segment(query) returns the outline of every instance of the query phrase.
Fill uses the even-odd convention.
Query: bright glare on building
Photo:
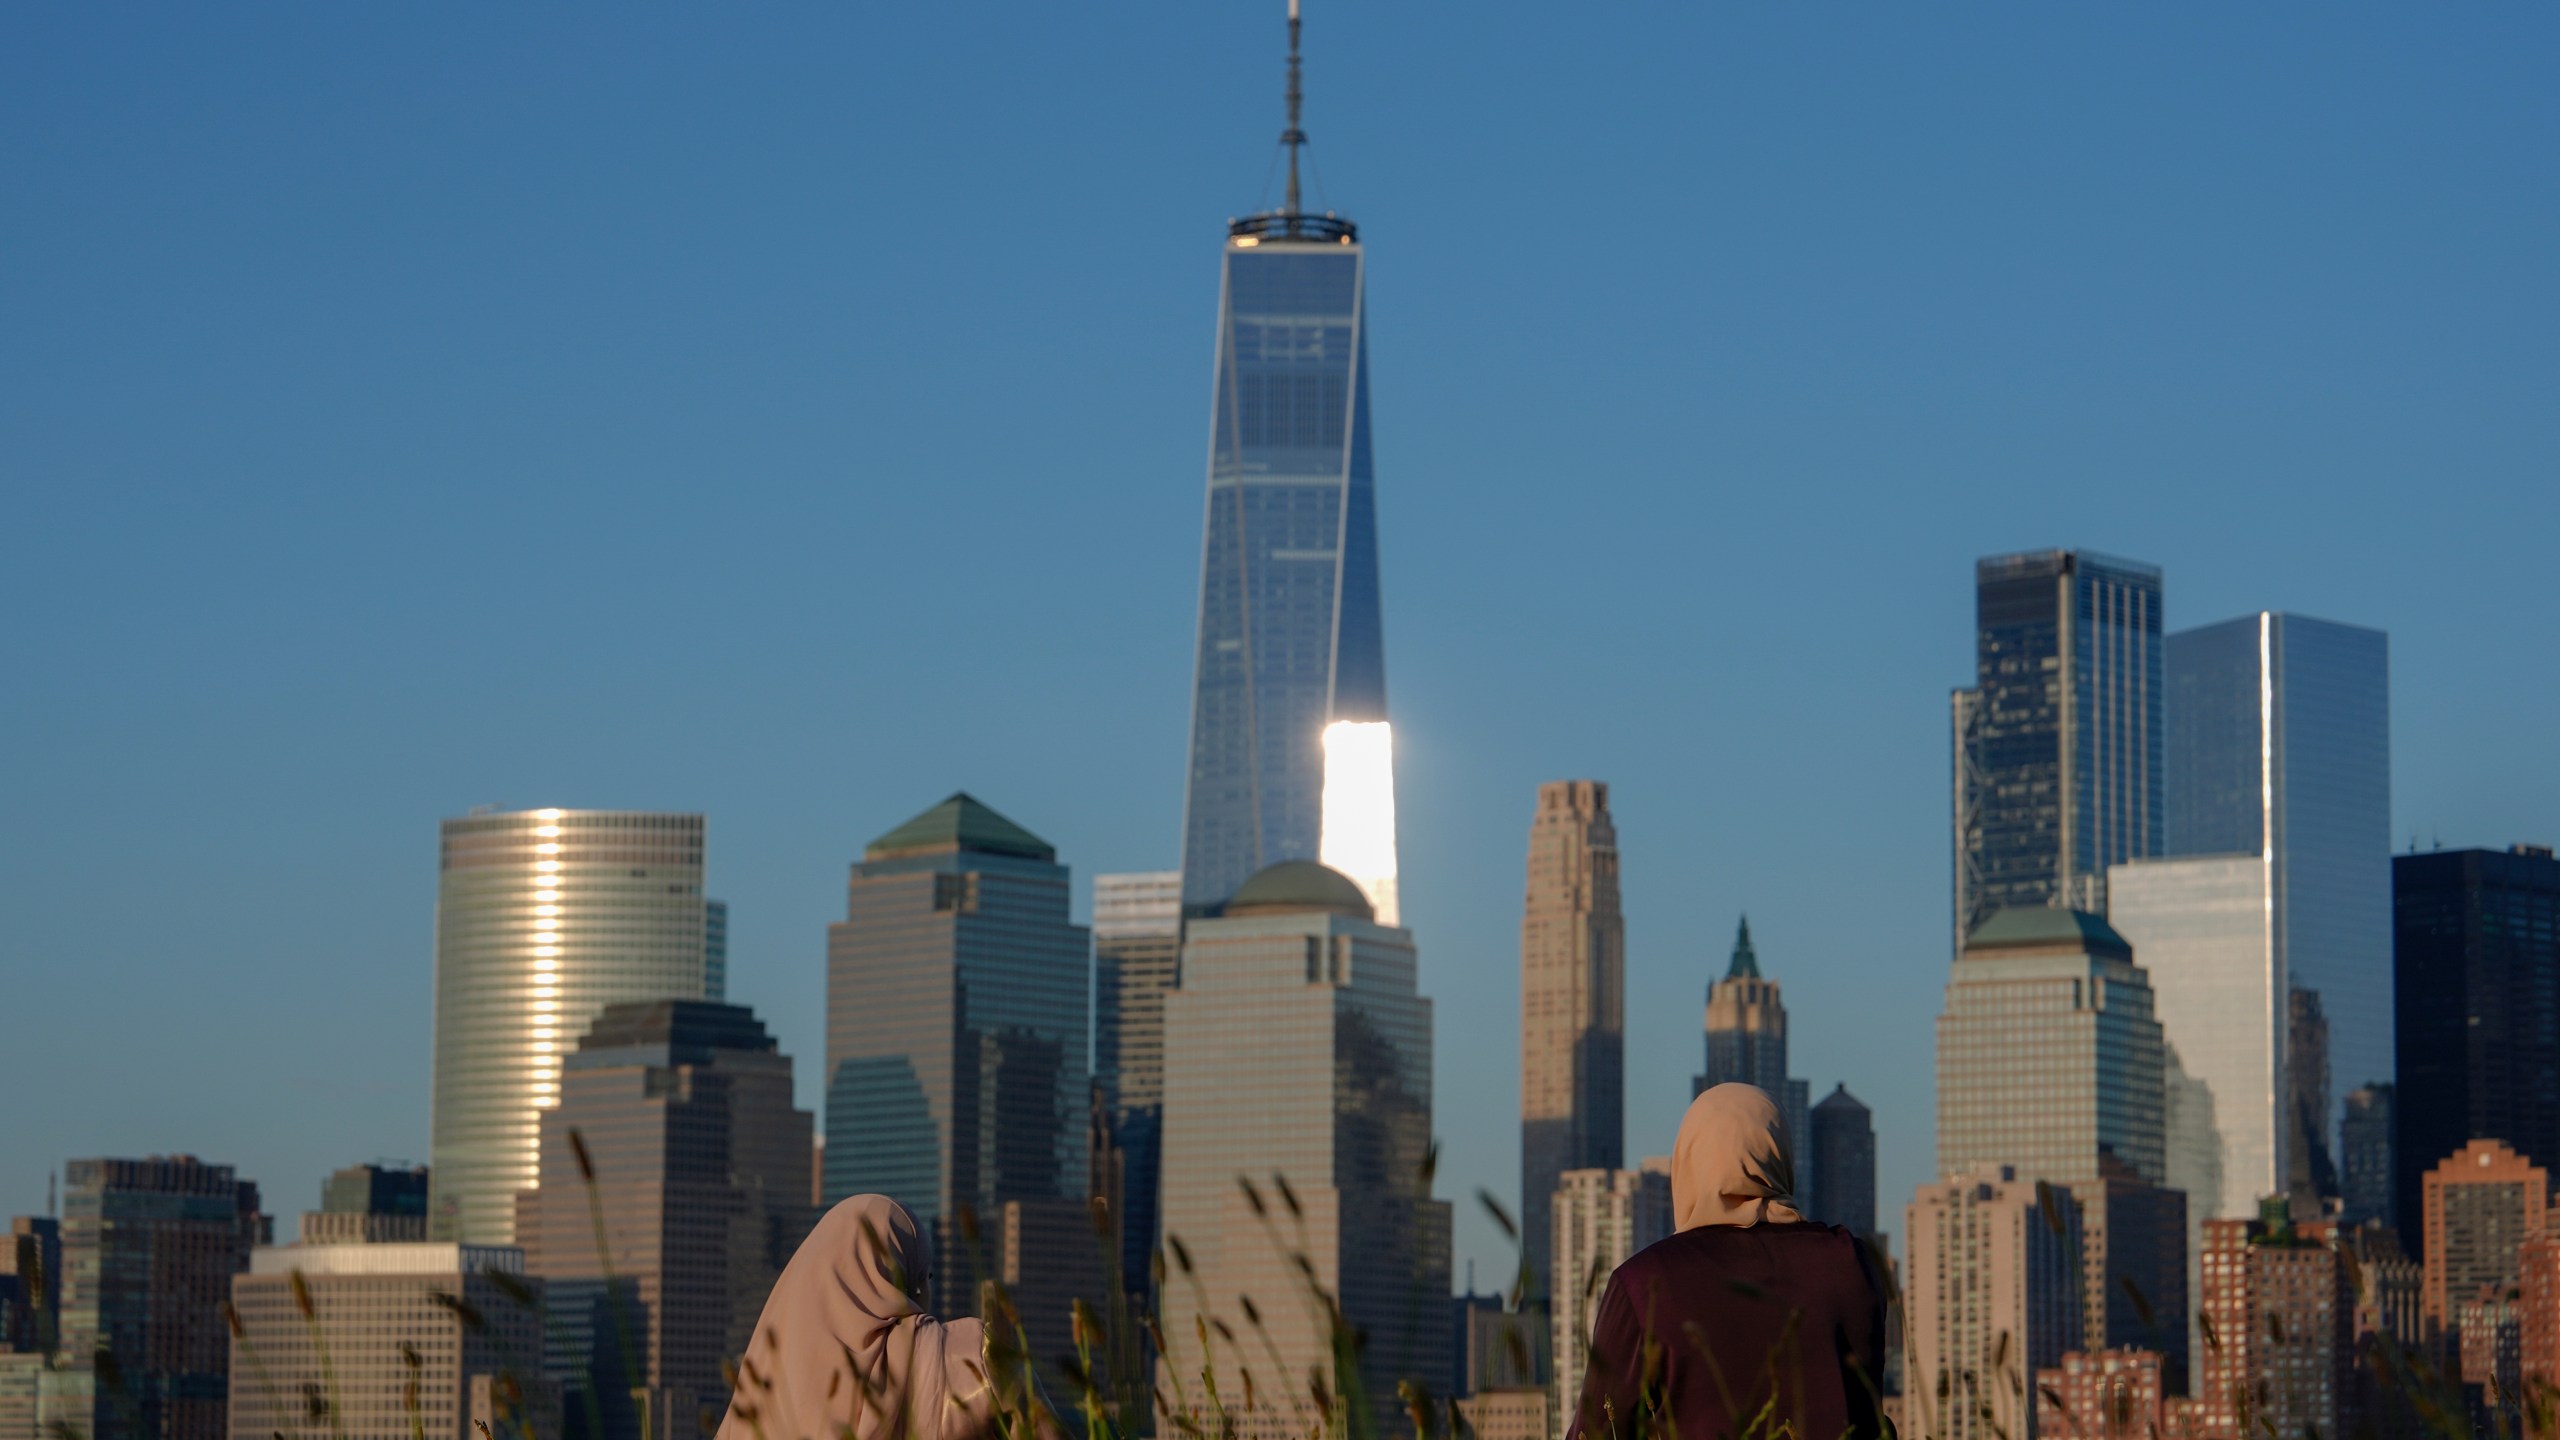
[[[1322,792],[1320,862],[1354,880],[1370,900],[1380,925],[1400,925],[1397,895],[1397,855],[1390,722],[1342,722],[1328,724],[1323,734],[1325,766]]]

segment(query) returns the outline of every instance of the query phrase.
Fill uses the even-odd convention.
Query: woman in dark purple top
[[[1700,1094],[1684,1117],[1672,1160],[1675,1234],[1635,1255],[1613,1273],[1595,1313],[1585,1379],[1570,1440],[1877,1440],[1885,1434],[1880,1397],[1885,1343],[1885,1292],[1867,1245],[1845,1228],[1805,1221],[1794,1207],[1792,1170],[1783,1125],[1770,1098],[1755,1087],[1726,1083]]]

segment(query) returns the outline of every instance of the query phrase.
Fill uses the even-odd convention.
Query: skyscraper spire
[[[1760,978],[1761,974],[1751,940],[1746,915],[1739,922],[1736,941],[1732,952],[1727,978]]]
[[[1314,860],[1343,867],[1382,908],[1397,874],[1364,323],[1364,261],[1355,224],[1341,215],[1300,213],[1298,7],[1290,4],[1289,128],[1281,136],[1292,165],[1283,207],[1228,220],[1212,412],[1189,770],[1186,786],[1182,896],[1185,907],[1219,906],[1251,875],[1282,860]]]
[[[1288,0],[1289,52],[1286,93],[1287,124],[1280,141],[1288,149],[1288,170],[1284,214],[1293,222],[1301,212],[1299,168],[1300,152],[1307,140],[1300,123],[1302,106],[1300,38],[1301,34],[1300,0]]]

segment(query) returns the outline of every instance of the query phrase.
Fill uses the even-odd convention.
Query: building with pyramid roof
[[[824,1193],[829,1203],[857,1193],[883,1193],[906,1205],[937,1239],[937,1313],[973,1313],[981,1278],[1001,1279],[1013,1290],[1035,1356],[1069,1353],[1067,1300],[1106,1292],[1085,1222],[1089,939],[1069,918],[1069,873],[1041,838],[965,792],[954,794],[873,840],[851,872],[845,921],[829,926]]]
[[[1705,1019],[1706,1069],[1694,1080],[1693,1096],[1717,1084],[1736,1082],[1755,1085],[1771,1097],[1784,1117],[1793,1149],[1799,1195],[1809,1186],[1813,1157],[1810,1146],[1808,1083],[1788,1076],[1787,1016],[1777,981],[1763,977],[1745,916],[1741,918],[1725,975],[1709,986]]]

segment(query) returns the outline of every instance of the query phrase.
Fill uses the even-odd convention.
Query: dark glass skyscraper
[[[1183,898],[1188,907],[1215,905],[1267,864],[1319,857],[1324,728],[1330,722],[1387,719],[1364,330],[1365,264],[1355,225],[1338,215],[1306,215],[1299,208],[1296,24],[1292,14],[1288,195],[1283,209],[1231,222],[1223,257],[1183,859]]]
[[[1984,558],[1977,562],[1977,684],[1953,693],[1955,945],[1999,908],[2057,904],[2102,913],[2105,867],[2124,860],[2161,854],[2164,844],[2161,573],[2156,567],[2077,551],[2054,550]]]
[[[2518,845],[2505,852],[2476,849],[2395,855],[2392,859],[2397,1078],[2394,1100],[2396,1208],[2407,1241],[2421,1214],[2422,1177],[2471,1140],[2497,1140],[2545,1168],[2560,1162],[2560,864],[2548,846]]]
[[[1809,1218],[1847,1227],[1863,1237],[1876,1234],[1876,1142],[1870,1111],[1841,1085],[1810,1111],[1810,1137],[1804,1149],[1812,1157]]]
[[[248,1266],[251,1250],[271,1237],[256,1184],[238,1179],[232,1168],[180,1155],[145,1159],[75,1159],[68,1163],[61,1221],[60,1351],[80,1364],[104,1351],[115,1364],[97,1366],[94,1423],[84,1428],[96,1440],[220,1440],[227,1434],[230,1346],[221,1308],[233,1276]]]

